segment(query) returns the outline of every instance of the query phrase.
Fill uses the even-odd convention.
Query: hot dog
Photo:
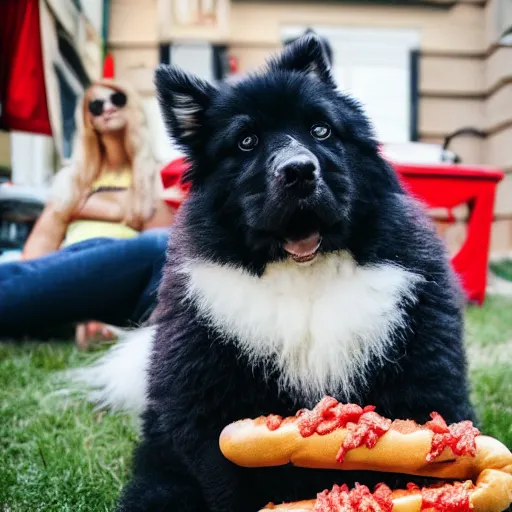
[[[478,478],[476,484],[469,481],[453,484],[443,484],[438,487],[416,488],[410,485],[410,489],[389,491],[389,501],[373,499],[374,493],[370,493],[365,487],[367,493],[362,495],[367,501],[357,500],[360,496],[355,495],[356,500],[350,499],[358,489],[346,492],[347,497],[346,504],[341,500],[328,500],[333,491],[320,493],[316,500],[311,500],[279,505],[269,504],[259,512],[277,511],[310,512],[419,512],[427,511],[458,512],[500,512],[507,508],[512,501],[511,489],[512,485],[512,477],[503,471],[485,470]],[[339,503],[345,504],[345,508],[340,508]],[[336,496],[337,490],[333,489]]]
[[[512,453],[495,438],[480,435],[469,421],[448,426],[438,414],[432,413],[432,420],[423,425],[404,420],[392,421],[377,414],[373,407],[362,408],[352,404],[340,404],[332,397],[325,397],[312,411],[302,410],[294,417],[284,419],[273,415],[252,420],[242,420],[227,426],[220,436],[220,448],[225,457],[240,466],[259,467],[291,464],[303,467],[348,470],[364,470],[408,474],[464,482],[456,485],[458,493],[462,492],[461,484],[468,497],[469,510],[499,512],[512,503]],[[413,488],[394,492],[390,496],[392,512],[413,512],[425,510],[425,492],[434,490]],[[273,510],[303,510],[331,512],[330,508],[317,508],[318,499],[313,501],[279,506]],[[453,487],[445,492],[456,492]],[[332,512],[343,510],[334,508]]]

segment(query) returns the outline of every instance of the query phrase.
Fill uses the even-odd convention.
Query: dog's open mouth
[[[311,261],[316,257],[321,244],[321,238],[318,232],[317,232],[304,239],[298,240],[286,240],[283,246],[284,250],[291,256],[293,260],[299,263],[303,263]]]

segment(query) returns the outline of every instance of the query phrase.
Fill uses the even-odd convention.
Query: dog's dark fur
[[[218,441],[222,428],[234,420],[272,413],[287,416],[315,404],[297,392],[279,387],[276,372],[266,362],[250,363],[233,340],[211,327],[187,296],[186,279],[177,269],[187,259],[198,258],[241,267],[261,277],[268,263],[286,258],[282,239],[299,239],[317,231],[322,235],[321,253],[348,250],[360,266],[391,262],[423,277],[414,287],[415,301],[404,303],[406,325],[394,331],[387,362],[372,364],[368,370],[368,386],[357,389],[353,396],[342,396],[337,388],[326,390],[340,400],[376,405],[378,412],[390,418],[411,418],[423,423],[434,409],[451,422],[472,418],[462,338],[461,298],[440,241],[426,217],[404,193],[391,167],[381,158],[369,124],[357,103],[335,90],[319,41],[311,35],[290,45],[265,73],[249,77],[234,85],[214,87],[175,69],[162,66],[157,72],[156,83],[162,109],[174,138],[187,150],[192,166],[187,178],[193,187],[174,230],[156,315],[158,328],[153,350],[147,411],[143,414],[143,438],[135,456],[133,477],[121,498],[120,511],[254,512],[267,503],[310,498],[334,483],[358,481],[371,484],[384,479],[393,484],[395,479],[381,475],[299,469],[294,467],[242,469],[227,461],[220,453]],[[290,135],[319,158],[322,181],[318,195],[298,200],[285,192],[268,172],[274,156]],[[321,143],[310,136],[310,126],[322,120],[331,124],[333,135]],[[236,143],[248,133],[257,133],[260,144],[251,152],[240,151]]]

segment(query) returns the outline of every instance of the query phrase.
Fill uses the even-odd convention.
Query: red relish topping
[[[467,455],[476,456],[476,437],[480,434],[479,430],[474,427],[471,421],[464,421],[448,426],[443,418],[438,413],[434,412],[431,414],[432,420],[426,423],[426,427],[433,432],[432,442],[430,451],[426,458],[427,462],[431,462],[441,454],[445,448],[449,447],[455,455],[460,456]]]
[[[472,482],[465,483],[446,484],[439,487],[429,487],[421,489],[422,501],[422,506],[421,510],[433,509],[439,512],[469,512],[472,508],[470,500],[470,488],[472,488]]]
[[[316,503],[312,512],[392,512],[393,505],[391,491],[385,484],[379,484],[372,493],[367,486],[356,484],[355,489],[349,490],[345,484],[341,486],[335,485],[331,491],[325,491],[317,495]]]
[[[381,436],[392,427],[392,422],[376,413],[374,406],[367,406],[363,408],[355,404],[341,404],[334,397],[326,396],[311,410],[303,409],[298,412],[296,416],[297,425],[301,436],[305,438],[316,434],[324,436],[340,428],[347,428],[348,432],[337,455],[337,460],[341,463],[349,450],[364,446],[370,449],[374,447]],[[426,458],[427,462],[431,462],[442,453],[446,447],[450,447],[454,454],[460,456],[467,455],[476,456],[476,438],[480,433],[473,425],[471,421],[462,421],[448,426],[442,416],[434,411],[431,415],[432,420],[426,423],[425,427],[433,432],[431,449]],[[265,418],[266,426],[272,431],[277,430],[284,421],[282,417],[275,415],[270,415]]]
[[[278,429],[281,425],[283,421],[282,417],[278,415],[270,415],[265,418],[267,428],[272,431],[274,431]]]
[[[331,491],[326,490],[318,494],[316,502],[312,512],[392,512],[393,506],[393,495],[391,489],[384,484],[380,484],[376,486],[373,493],[366,486],[357,484],[351,491],[346,484],[341,486],[335,485]],[[469,512],[473,509],[470,500],[470,493],[473,487],[473,483],[469,481],[464,483],[444,484],[432,487],[420,488],[410,482],[407,486],[407,493],[416,494],[421,494],[422,500],[421,510],[433,509],[439,512]],[[400,495],[405,495],[403,490]]]
[[[388,431],[391,425],[392,421],[383,417],[374,412],[365,412],[360,417],[357,423],[349,423],[347,426],[348,431],[341,446],[336,458],[338,462],[342,463],[346,454],[349,450],[364,446],[371,450],[374,447],[381,436]]]

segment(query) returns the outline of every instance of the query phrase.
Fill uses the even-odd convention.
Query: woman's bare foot
[[[85,350],[89,347],[91,343],[103,341],[111,341],[115,340],[117,336],[104,324],[96,321],[91,321],[77,325],[75,333],[75,340],[77,345],[80,349]]]

